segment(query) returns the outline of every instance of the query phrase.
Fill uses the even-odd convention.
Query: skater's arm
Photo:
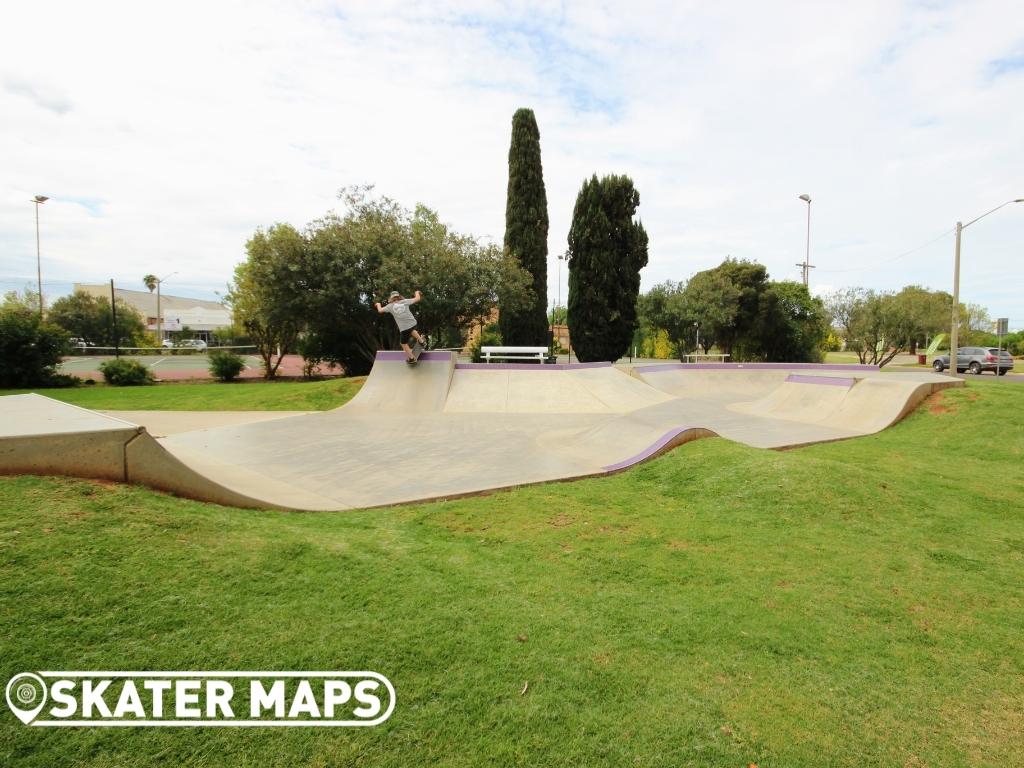
[[[380,302],[375,302],[374,305],[378,313],[385,313],[386,311],[382,306]]]
[[[422,299],[422,295],[419,289],[414,292],[414,297],[408,302],[411,304],[418,303]]]

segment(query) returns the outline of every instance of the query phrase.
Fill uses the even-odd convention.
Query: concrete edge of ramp
[[[944,382],[923,382],[913,389],[906,398],[902,406],[892,418],[882,424],[877,431],[881,431],[890,427],[899,422],[916,409],[929,396],[945,389],[965,387],[966,382],[958,379],[951,379]],[[897,376],[901,374],[892,374]]]
[[[61,476],[141,484],[186,498],[238,507],[261,509],[338,509],[338,504],[252,473],[245,477],[242,486],[259,488],[265,498],[258,498],[211,479],[171,454],[139,425],[33,393],[2,398],[7,409],[16,408],[30,419],[42,420],[48,424],[66,421],[73,429],[17,434],[10,433],[0,436],[0,475]]]
[[[120,419],[130,424],[143,427],[154,438],[165,437],[169,435],[227,426],[278,420],[315,413],[308,411],[167,411],[157,410],[135,411],[118,411],[100,410],[102,415]]]
[[[880,372],[880,367],[873,365],[812,363],[677,363],[632,366],[641,374],[683,370],[695,371],[706,370],[778,370],[857,371]]]
[[[281,509],[295,511],[320,511],[345,509],[338,502],[239,467],[222,462],[213,462],[206,456],[203,461],[204,469],[208,469],[219,478],[214,480],[193,466],[181,456],[175,456],[144,430],[125,446],[125,482],[144,485],[194,500],[238,507],[258,509]]]
[[[604,472],[610,474],[625,470],[635,465],[654,458],[688,442],[707,437],[718,437],[717,433],[706,428],[685,426],[670,430],[643,451],[622,461],[604,467]]]
[[[126,475],[124,446],[138,436],[141,428],[131,427],[123,429],[87,432],[0,437],[0,475],[55,475],[124,482]]]
[[[786,383],[790,383],[814,385],[825,386],[852,387],[856,381],[856,378],[840,377],[817,376],[800,374],[789,374],[785,380]]]
[[[614,367],[608,362],[592,362],[590,363],[564,364],[512,363],[457,363],[455,368],[465,370],[524,370],[538,372],[545,372],[567,370],[579,370]]]

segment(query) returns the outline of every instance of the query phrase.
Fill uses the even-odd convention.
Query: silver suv
[[[1013,359],[1007,350],[1001,350],[997,348],[975,347],[962,347],[958,349],[957,360],[957,373],[968,371],[973,374],[978,375],[985,371],[990,371],[999,375],[1004,375],[1013,369]],[[932,366],[936,372],[941,372],[950,367],[950,358],[948,353],[934,359]]]

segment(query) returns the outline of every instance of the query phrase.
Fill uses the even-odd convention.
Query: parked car
[[[999,375],[1004,375],[1013,369],[1013,359],[1007,350],[1001,350],[997,348],[975,347],[963,347],[958,349],[957,362],[957,373],[968,371],[973,374],[978,375],[986,371],[990,371]],[[932,365],[935,371],[940,373],[950,367],[950,355],[946,354],[935,358]]]
[[[95,347],[95,344],[84,339],[76,337],[69,339],[70,345],[82,349],[89,347]]]
[[[188,339],[180,340],[164,339],[161,345],[165,348],[192,349],[204,353],[207,349],[207,342],[201,339]]]

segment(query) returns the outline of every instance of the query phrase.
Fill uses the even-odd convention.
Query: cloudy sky
[[[329,2],[90,2],[52,0],[4,4],[0,10],[0,290],[20,289],[36,279],[34,194],[50,196],[41,213],[44,290],[49,296],[69,291],[71,282],[108,280],[141,290],[141,275],[171,273],[165,292],[208,297],[225,286],[254,228],[284,221],[300,226],[338,206],[338,189],[366,182],[410,207],[421,201],[462,232],[502,239],[511,116],[517,107],[531,106],[538,117],[550,214],[550,299],[557,296],[557,253],[564,251],[575,195],[589,174],[629,173],[641,194],[640,214],[650,236],[650,264],[644,272],[644,289],[665,279],[681,280],[730,256],[763,262],[775,279],[798,279],[805,246],[807,206],[797,196],[811,194],[811,282],[816,292],[853,285],[895,290],[910,283],[951,290],[954,227],[1024,193],[1024,13],[1019,0],[806,2]],[[961,296],[1024,328],[1024,204],[1009,206],[964,231]]]

